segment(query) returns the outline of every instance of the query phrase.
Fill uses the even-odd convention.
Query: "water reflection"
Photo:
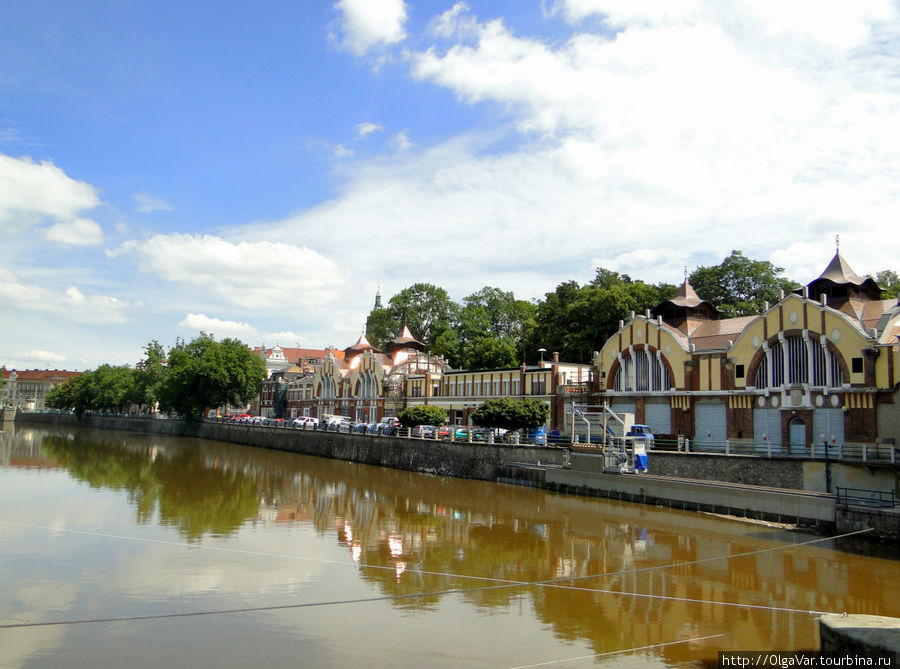
[[[711,640],[659,647],[646,652],[667,665],[710,660],[719,649],[805,649],[817,646],[815,619],[810,610],[900,615],[900,582],[895,561],[838,552],[815,544],[781,548],[787,543],[809,541],[815,537],[688,513],[622,503],[562,496],[524,488],[427,476],[211,442],[80,431],[49,433],[21,429],[0,441],[0,460],[5,470],[65,468],[69,476],[94,488],[125,493],[139,523],[175,528],[185,541],[198,547],[234,537],[258,553],[270,551],[279,532],[308,527],[317,540],[337,550],[351,570],[344,576],[387,598],[395,611],[443,620],[449,604],[459,601],[481,620],[511,613],[532,617],[551,637],[532,641],[544,648],[550,643],[577,644],[597,654],[709,636]],[[332,590],[355,587],[331,581],[318,597],[335,599]]]

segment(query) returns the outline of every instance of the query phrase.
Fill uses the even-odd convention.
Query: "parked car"
[[[451,432],[451,426],[442,426],[438,428],[437,435],[439,439],[449,439]]]
[[[417,425],[412,430],[412,436],[418,437],[429,438],[433,438],[434,434],[435,427],[430,425]]]

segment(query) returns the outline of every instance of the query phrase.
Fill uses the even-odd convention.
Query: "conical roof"
[[[669,301],[678,306],[689,307],[696,307],[705,302],[696,293],[686,278],[683,283],[678,289],[674,297]]]
[[[425,348],[425,344],[415,339],[407,325],[404,324],[400,335],[386,344],[385,349],[389,352],[396,349],[405,348],[412,348],[422,350]]]
[[[345,349],[345,356],[349,357],[360,354],[366,350],[370,350],[377,351],[368,341],[363,332],[355,344]]]
[[[871,280],[870,277],[861,277],[856,274],[839,252],[836,252],[829,264],[820,276],[811,283],[824,279],[829,280],[837,284],[847,284],[860,285],[868,279]]]

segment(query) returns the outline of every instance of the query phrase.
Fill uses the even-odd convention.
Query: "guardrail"
[[[836,487],[836,503],[841,506],[863,506],[877,508],[892,508],[898,505],[898,501],[893,491],[883,491],[873,490],[844,488]]]

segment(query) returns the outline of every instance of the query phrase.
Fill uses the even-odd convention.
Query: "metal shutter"
[[[726,428],[726,408],[724,403],[697,404],[695,408],[695,435],[693,443],[698,448],[709,451],[719,451],[724,452],[727,433]]]
[[[653,402],[647,401],[645,407],[646,421],[654,435],[660,434],[667,435],[672,434],[671,425],[671,411],[668,400],[662,401],[657,401]]]
[[[812,439],[815,456],[824,457],[823,437],[828,444],[834,447],[844,446],[844,415],[841,408],[820,408],[813,411],[813,430]],[[831,441],[834,436],[834,442]]]
[[[753,415],[754,423],[754,440],[755,450],[759,452],[767,452],[770,445],[773,452],[781,452],[782,442],[781,413],[780,409],[756,408]]]

